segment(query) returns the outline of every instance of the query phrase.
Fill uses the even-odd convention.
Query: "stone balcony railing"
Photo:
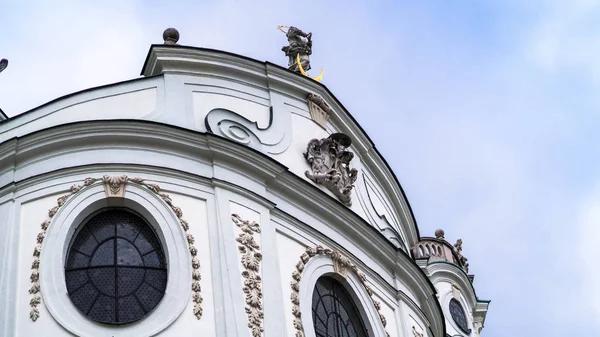
[[[445,261],[453,263],[462,268],[468,274],[468,265],[467,258],[462,255],[462,240],[460,239],[453,245],[446,241],[444,237],[444,230],[438,229],[435,233],[436,237],[421,237],[421,239],[413,248],[413,252],[415,259],[422,258],[429,258],[429,262],[438,261]]]

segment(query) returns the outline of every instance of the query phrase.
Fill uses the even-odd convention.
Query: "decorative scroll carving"
[[[130,182],[144,186],[159,196],[166,202],[176,215],[185,234],[188,242],[190,253],[192,257],[192,266],[193,270],[192,277],[192,297],[195,304],[193,311],[195,316],[200,319],[202,315],[202,301],[200,279],[201,281],[200,264],[199,260],[196,256],[198,252],[194,245],[194,237],[188,232],[189,228],[189,224],[182,218],[183,214],[180,208],[174,205],[169,195],[161,192],[159,185],[147,183],[142,178],[128,178],[125,176],[108,176],[106,175],[101,178],[85,178],[83,185],[74,185],[70,187],[70,192],[62,196],[57,199],[57,205],[50,209],[48,213],[48,218],[41,225],[42,230],[37,236],[37,243],[33,251],[34,260],[32,264],[32,272],[30,278],[32,285],[28,292],[33,295],[30,301],[31,310],[30,317],[35,323],[39,316],[39,311],[38,306],[41,302],[39,276],[40,255],[42,250],[42,243],[46,234],[46,231],[58,209],[74,194],[98,181],[102,181],[105,185],[107,196],[113,196],[120,193],[124,196],[124,187],[127,182]]]
[[[104,183],[107,197],[124,197],[127,179],[127,176],[124,175],[120,176],[113,176],[105,175],[101,178]]]
[[[420,332],[418,332],[416,328],[415,327],[415,326],[412,327],[413,337],[424,337],[424,334]]]
[[[219,108],[211,110],[207,115],[205,119],[205,124],[207,131],[239,143],[243,144],[261,152],[265,151],[269,153],[276,154],[281,153],[287,149],[291,142],[291,113],[284,108],[274,114],[274,110],[272,106],[270,110],[269,125],[265,128],[259,127],[257,122],[253,122],[230,110]]]
[[[304,267],[310,259],[317,255],[327,255],[334,261],[334,270],[339,273],[337,268],[341,268],[343,272],[342,276],[346,277],[348,270],[355,274],[365,289],[377,311],[384,328],[386,327],[387,321],[384,315],[380,312],[381,308],[381,303],[373,298],[373,290],[367,283],[366,275],[360,271],[357,266],[353,263],[339,251],[327,248],[317,245],[315,248],[307,247],[304,253],[301,255],[300,260],[296,265],[296,269],[292,274],[291,289],[292,313],[294,317],[293,325],[296,330],[296,337],[304,337],[304,335],[300,306],[300,283]],[[390,337],[389,333],[386,332],[387,337]]]
[[[347,135],[340,133],[334,133],[327,138],[319,139],[313,139],[308,143],[306,153],[304,153],[305,158],[311,166],[311,171],[306,171],[305,175],[310,179],[316,183],[324,186],[337,196],[341,202],[348,206],[351,206],[351,193],[353,185],[357,178],[357,170],[348,166],[354,155],[352,152],[346,150],[351,144],[351,140]]]
[[[326,123],[330,115],[333,114],[333,110],[331,108],[321,96],[311,93],[307,95],[309,111],[311,116],[311,119],[321,126],[323,128],[325,128]]]
[[[459,261],[458,261],[460,265],[464,268],[465,272],[468,273],[469,267],[468,259],[462,255],[462,239],[458,239],[454,245],[454,247],[457,253]]]
[[[232,214],[232,221],[240,228],[242,232],[236,239],[239,244],[238,248],[242,256],[241,262],[245,270],[242,273],[244,280],[243,290],[245,294],[246,307],[245,310],[248,316],[248,326],[251,330],[253,337],[260,337],[264,331],[263,326],[264,313],[262,303],[262,280],[260,274],[260,265],[262,258],[260,251],[260,247],[256,242],[254,238],[254,233],[260,233],[260,225],[255,222],[251,222],[244,220],[237,214]]]

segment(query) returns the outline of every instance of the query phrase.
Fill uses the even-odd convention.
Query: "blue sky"
[[[482,336],[600,336],[600,273],[595,263],[600,252],[600,114],[600,1],[589,0],[331,1],[225,1],[168,2],[163,1],[91,2],[60,1],[52,4],[5,2],[1,12],[0,58],[8,58],[11,64],[0,76],[0,107],[11,117],[59,96],[85,88],[138,77],[150,43],[162,43],[161,32],[170,25],[179,29],[182,44],[220,49],[284,65],[287,61],[280,49],[287,41],[275,27],[280,24],[293,25],[314,33],[312,64],[315,72],[325,66],[325,82],[370,135],[399,178],[413,208],[422,235],[432,235],[436,228],[444,228],[449,241],[462,237],[479,297],[493,300]]]

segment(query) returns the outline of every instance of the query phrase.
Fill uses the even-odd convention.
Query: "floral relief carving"
[[[262,259],[262,255],[260,252],[260,246],[255,242],[254,233],[260,233],[260,224],[244,220],[238,214],[232,214],[232,221],[240,228],[241,232],[236,240],[239,244],[238,249],[242,255],[241,262],[244,269],[242,273],[244,280],[243,290],[245,294],[246,307],[245,310],[248,316],[248,326],[251,330],[253,337],[261,337],[264,330],[263,325],[264,314],[262,303],[262,279],[260,275],[260,266]]]
[[[32,263],[30,279],[31,285],[29,292],[32,296],[30,300],[30,319],[35,322],[39,317],[39,311],[38,307],[41,302],[39,276],[40,254],[41,254],[42,246],[46,233],[47,229],[56,213],[72,195],[78,192],[82,189],[82,186],[74,184],[70,187],[69,192],[57,198],[57,205],[48,210],[48,218],[41,223],[41,231],[37,234],[35,247],[33,252],[34,260]],[[89,180],[93,178],[89,178],[84,181],[83,188],[92,184],[97,180]]]
[[[334,133],[327,138],[317,139],[313,139],[308,143],[306,153],[303,154],[311,167],[311,170],[305,172],[306,177],[316,183],[324,186],[340,199],[339,200],[347,206],[351,206],[351,193],[353,185],[357,178],[357,170],[349,166],[350,162],[353,158],[354,154],[346,149],[351,145],[351,140],[347,135],[340,133]]]
[[[127,176],[124,175],[120,176],[113,176],[105,175],[101,178],[105,185],[105,189],[107,197],[124,197],[125,191],[125,187],[127,180]]]
[[[160,188],[157,184],[146,183],[142,178],[129,178],[125,176],[110,176],[106,175],[101,178],[93,178],[89,177],[85,179],[83,185],[74,185],[70,187],[70,192],[57,198],[57,206],[52,207],[48,213],[48,218],[41,225],[41,230],[38,234],[36,240],[36,245],[33,252],[34,260],[31,268],[32,270],[30,278],[32,284],[28,292],[32,295],[30,302],[30,319],[35,322],[39,317],[39,311],[38,307],[41,302],[39,276],[40,255],[42,251],[42,244],[46,234],[47,229],[58,210],[73,195],[98,181],[102,181],[105,185],[105,190],[108,196],[115,196],[120,193],[124,196],[124,187],[127,182],[131,182],[145,187],[154,193],[158,195],[166,202],[176,215],[187,238],[189,251],[192,258],[192,297],[194,304],[193,313],[199,320],[202,315],[202,305],[203,299],[201,295],[201,286],[200,262],[197,256],[198,251],[194,245],[194,237],[188,232],[189,228],[189,224],[182,218],[183,214],[180,208],[174,205],[169,195],[160,192]]]
[[[366,275],[359,270],[357,266],[353,263],[345,256],[341,252],[318,245],[315,248],[307,247],[304,253],[300,256],[300,260],[296,265],[296,269],[292,274],[291,289],[292,313],[294,317],[293,325],[296,330],[296,337],[304,337],[304,335],[300,306],[300,297],[299,293],[302,274],[304,267],[312,257],[319,255],[327,255],[333,260],[335,272],[347,278],[347,272],[350,271],[356,275],[365,289],[377,311],[384,328],[386,327],[387,321],[385,317],[380,311],[381,307],[381,303],[373,298],[373,290],[367,283]],[[389,333],[386,332],[386,336],[390,337]]]

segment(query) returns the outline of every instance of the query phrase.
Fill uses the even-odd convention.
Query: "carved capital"
[[[105,190],[107,197],[119,197],[123,198],[125,194],[126,185],[127,181],[127,176],[123,175],[124,176],[113,176],[105,175],[101,178],[104,184]]]
[[[325,187],[338,197],[341,202],[348,206],[351,206],[351,192],[357,177],[357,170],[349,167],[350,162],[353,158],[354,154],[346,149],[351,145],[351,140],[347,135],[340,133],[334,133],[327,138],[319,139],[313,139],[308,143],[306,152],[304,155],[311,168],[311,170],[305,172],[305,176],[314,182]]]

